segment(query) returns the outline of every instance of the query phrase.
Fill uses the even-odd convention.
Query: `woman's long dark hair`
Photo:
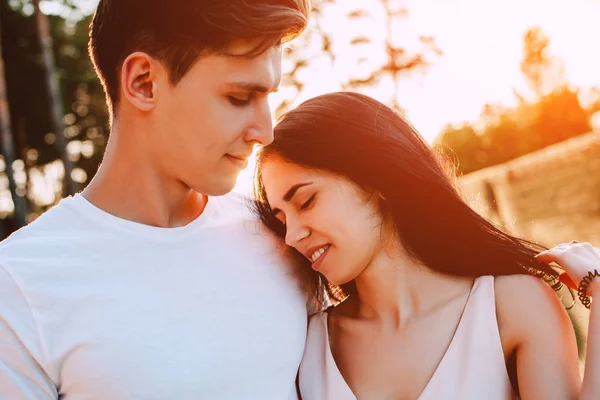
[[[507,234],[479,215],[467,205],[455,187],[455,181],[442,161],[411,125],[397,112],[370,97],[350,92],[338,92],[324,95],[311,99],[284,115],[274,130],[274,142],[258,152],[255,185],[256,209],[263,223],[279,236],[285,237],[285,227],[272,215],[261,177],[261,164],[271,156],[305,167],[328,171],[348,178],[363,188],[369,188],[383,195],[383,215],[390,219],[404,248],[409,255],[433,270],[446,275],[469,277],[492,275],[530,274],[545,280],[557,290],[560,286],[557,272],[534,257],[543,247]],[[315,287],[317,295],[325,290],[332,300],[340,300],[340,292],[308,266],[306,271]],[[342,285],[343,294],[350,295],[355,291],[354,283]]]

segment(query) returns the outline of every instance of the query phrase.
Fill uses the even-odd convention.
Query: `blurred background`
[[[270,98],[275,120],[281,113],[318,94],[338,90],[355,90],[372,96],[404,113],[430,144],[447,155],[457,167],[459,185],[467,200],[483,215],[510,232],[548,246],[575,239],[600,246],[600,46],[600,0],[337,0],[314,0],[313,16],[306,34],[286,47],[282,89]],[[64,197],[81,191],[94,175],[101,160],[109,131],[103,92],[87,55],[88,28],[97,0],[0,0],[0,240],[33,220]],[[251,188],[252,163],[239,177],[236,191],[248,192]]]
[[[313,0],[314,12],[307,33],[285,48],[283,88],[270,99],[275,117],[310,97],[335,90],[354,90],[368,94],[405,113],[429,143],[446,154],[457,165],[461,190],[477,210],[509,231],[549,246],[573,239],[600,244],[600,50],[594,38],[600,38],[600,0],[417,0]],[[0,239],[33,220],[64,197],[82,190],[93,176],[101,160],[109,130],[103,92],[87,54],[88,28],[97,0],[0,0],[0,151]],[[246,192],[251,189],[252,164],[240,176],[236,190]]]

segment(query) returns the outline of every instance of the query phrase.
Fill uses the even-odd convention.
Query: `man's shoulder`
[[[212,207],[216,212],[216,217],[219,225],[226,225],[251,226],[253,231],[258,230],[262,231],[264,230],[254,205],[254,200],[249,196],[241,193],[231,192],[225,195],[210,198],[208,203],[213,202]]]
[[[73,198],[64,199],[26,226],[14,232],[7,238],[0,242],[0,263],[5,262],[15,256],[19,256],[36,257],[43,254],[45,249],[53,246],[58,242],[68,242],[70,237],[75,238],[80,235],[76,232],[76,226],[81,223],[82,219],[73,203],[75,203]]]
[[[226,226],[227,230],[233,234],[227,238],[236,239],[227,243],[235,243],[236,248],[239,250],[242,242],[246,244],[246,248],[251,248],[255,254],[261,254],[264,258],[268,255],[273,256],[280,263],[286,264],[295,268],[298,266],[298,258],[293,249],[287,246],[282,238],[278,237],[265,226],[261,221],[255,206],[254,199],[247,195],[233,192],[226,195],[211,199],[210,201],[215,200],[213,207],[218,208],[217,225],[220,227]]]

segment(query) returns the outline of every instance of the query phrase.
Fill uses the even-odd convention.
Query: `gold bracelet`
[[[588,288],[591,283],[596,277],[600,276],[600,274],[596,268],[593,272],[589,271],[587,275],[583,277],[578,287],[578,296],[582,304],[588,309],[590,309],[591,300],[587,292]]]

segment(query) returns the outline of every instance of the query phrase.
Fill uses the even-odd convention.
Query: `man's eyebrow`
[[[226,85],[228,89],[233,90],[238,90],[250,92],[267,93],[273,93],[278,91],[279,87],[279,82],[274,87],[270,88],[262,84],[250,82],[231,82]]]
[[[292,199],[300,188],[311,185],[314,183],[312,182],[307,182],[305,183],[300,183],[295,185],[290,188],[282,198],[285,202],[288,202],[292,200]],[[272,210],[273,215],[276,216],[281,210],[277,208],[276,208]]]

